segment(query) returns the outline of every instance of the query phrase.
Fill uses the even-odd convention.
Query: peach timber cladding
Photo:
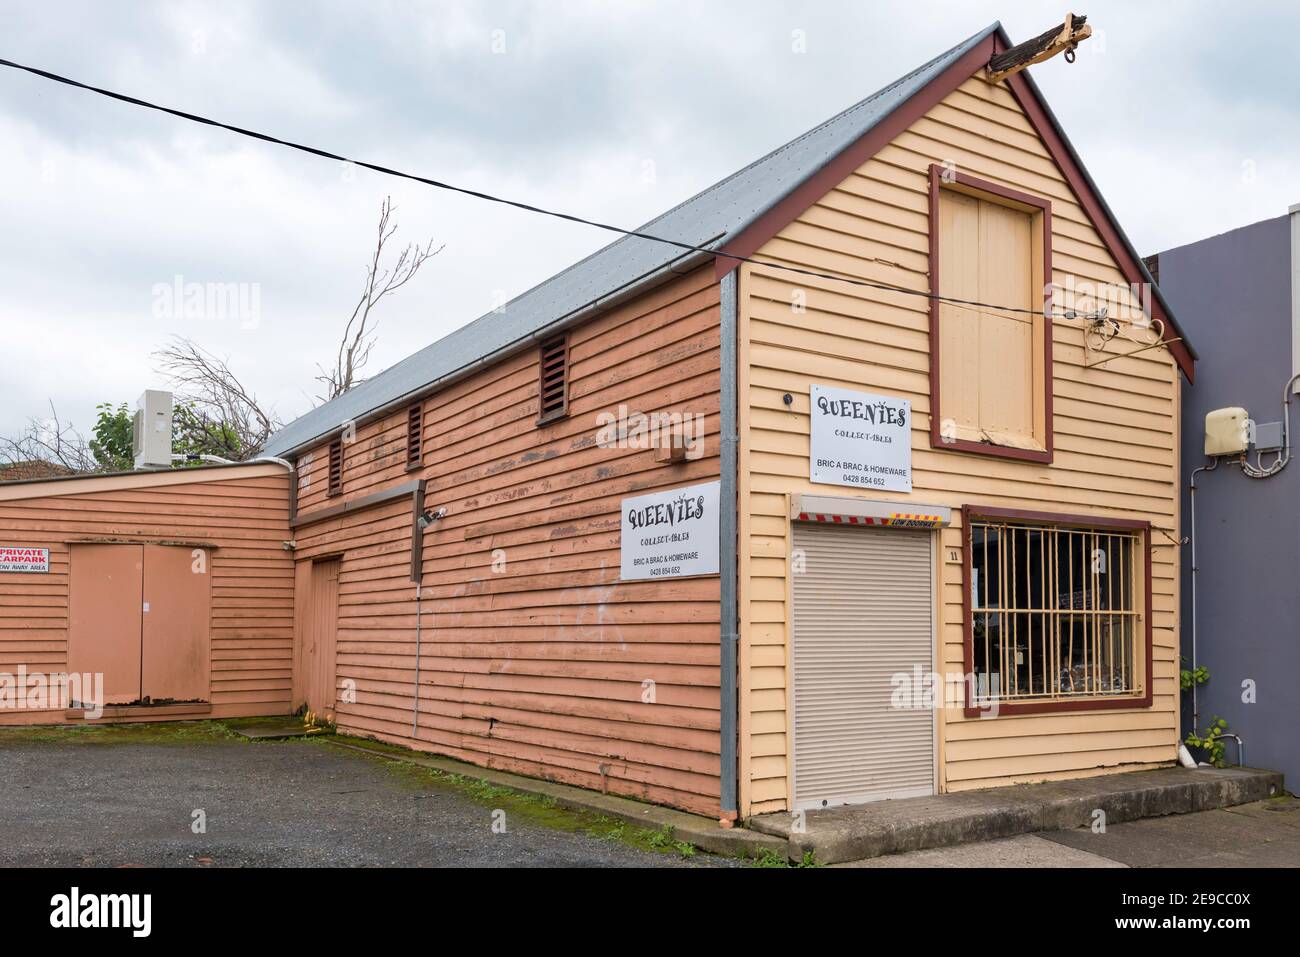
[[[50,549],[51,572],[43,575],[0,573],[0,671],[11,673],[24,664],[29,672],[60,673],[68,668],[70,550],[80,542],[181,544],[204,548],[211,573],[210,717],[288,713],[292,675],[293,611],[293,564],[282,543],[288,539],[288,477],[280,465],[257,465],[120,476],[97,476],[0,487],[0,540]],[[0,724],[64,721],[61,709],[0,711]],[[151,714],[144,709],[126,719],[147,720]]]
[[[418,731],[413,739],[416,597],[410,575],[411,505],[408,497],[313,522],[311,513],[339,503],[327,497],[327,444],[300,457],[298,561],[341,553],[337,670],[339,682],[356,681],[356,700],[338,702],[338,728],[436,751],[478,764],[538,775],[716,814],[719,790],[719,589],[717,576],[654,582],[619,582],[619,502],[630,495],[718,478],[719,288],[708,270],[696,270],[570,331],[567,415],[538,426],[539,349],[524,350],[422,400],[422,468],[406,469],[408,410],[359,426],[355,441],[343,444],[343,503],[423,477],[426,505],[447,512],[424,536]],[[703,455],[670,466],[656,461],[654,448],[599,448],[597,415],[622,407],[633,413],[685,411],[704,415]]]

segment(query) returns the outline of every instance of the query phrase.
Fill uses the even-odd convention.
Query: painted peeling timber
[[[619,503],[624,497],[718,478],[719,292],[708,270],[697,271],[579,327],[570,334],[569,415],[537,426],[538,352],[530,350],[482,371],[423,402],[422,468],[406,470],[406,410],[361,427],[343,454],[345,500],[422,476],[427,507],[446,509],[445,517],[424,534],[418,730],[416,726],[415,586],[410,577],[411,505],[408,499],[313,523],[312,512],[327,507],[325,457],[320,449],[302,457],[297,561],[341,554],[337,670],[339,682],[355,681],[356,701],[338,703],[338,728],[444,753],[477,764],[546,777],[715,814],[719,790],[718,577],[619,582]],[[597,414],[622,407],[647,415],[685,409],[703,415],[700,454],[666,466],[656,461],[656,448],[600,447]]]

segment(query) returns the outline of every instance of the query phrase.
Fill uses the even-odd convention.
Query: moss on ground
[[[396,781],[413,790],[436,788],[455,791],[483,806],[505,812],[507,822],[520,821],[536,826],[617,842],[643,850],[690,858],[701,852],[692,844],[676,840],[670,827],[655,829],[637,827],[620,820],[585,810],[565,808],[548,796],[528,794],[474,777],[472,773],[460,774],[399,760],[394,761],[384,755],[404,757],[417,753],[403,747],[370,740],[341,737],[342,741],[359,745],[372,752],[344,751],[361,759],[380,763]]]
[[[192,744],[199,741],[244,740],[235,734],[227,722],[206,720],[189,722],[92,724],[58,726],[32,726],[0,728],[0,747],[36,743],[69,743],[102,745],[125,744]]]

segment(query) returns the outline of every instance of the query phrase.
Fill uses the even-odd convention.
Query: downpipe
[[[737,489],[738,429],[737,418],[738,332],[738,269],[733,269],[720,280],[720,552],[720,824],[729,828],[738,818],[737,693],[738,618],[737,609],[737,526],[738,512]]]

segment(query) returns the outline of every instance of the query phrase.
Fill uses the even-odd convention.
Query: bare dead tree
[[[31,418],[18,434],[11,436],[0,436],[0,468],[14,478],[41,478],[64,474],[92,472],[102,468],[85,436],[70,423],[62,420],[51,400],[48,419]]]
[[[178,444],[191,451],[215,455],[237,461],[251,457],[259,451],[282,423],[230,369],[228,359],[217,356],[187,337],[176,336],[152,354],[158,371],[166,376],[175,393],[174,435]]]
[[[175,394],[174,445],[178,450],[215,455],[238,462],[255,456],[283,423],[231,370],[228,358],[217,356],[188,337],[176,336],[153,353],[156,370],[166,377]],[[381,301],[411,281],[425,263],[444,248],[434,248],[432,239],[423,245],[409,243],[387,264],[384,259],[397,228],[391,196],[381,203],[374,248],[366,268],[363,290],[346,323],[331,368],[320,367],[316,380],[326,387],[318,399],[326,402],[359,384],[375,342],[374,310]],[[98,446],[58,416],[52,402],[49,419],[33,419],[15,436],[0,436],[0,469],[47,474],[100,471],[121,466],[121,454]]]
[[[386,246],[397,231],[397,224],[392,215],[397,211],[390,197],[385,198],[381,206],[374,250],[367,265],[363,290],[344,329],[333,364],[328,368],[319,365],[320,374],[315,379],[324,386],[324,393],[318,396],[319,401],[329,401],[364,381],[360,374],[369,360],[374,343],[374,325],[371,314],[380,301],[398,290],[413,278],[425,262],[442,251],[442,245],[434,250],[432,238],[423,247],[413,242],[404,247],[390,265],[384,265],[383,260]]]

